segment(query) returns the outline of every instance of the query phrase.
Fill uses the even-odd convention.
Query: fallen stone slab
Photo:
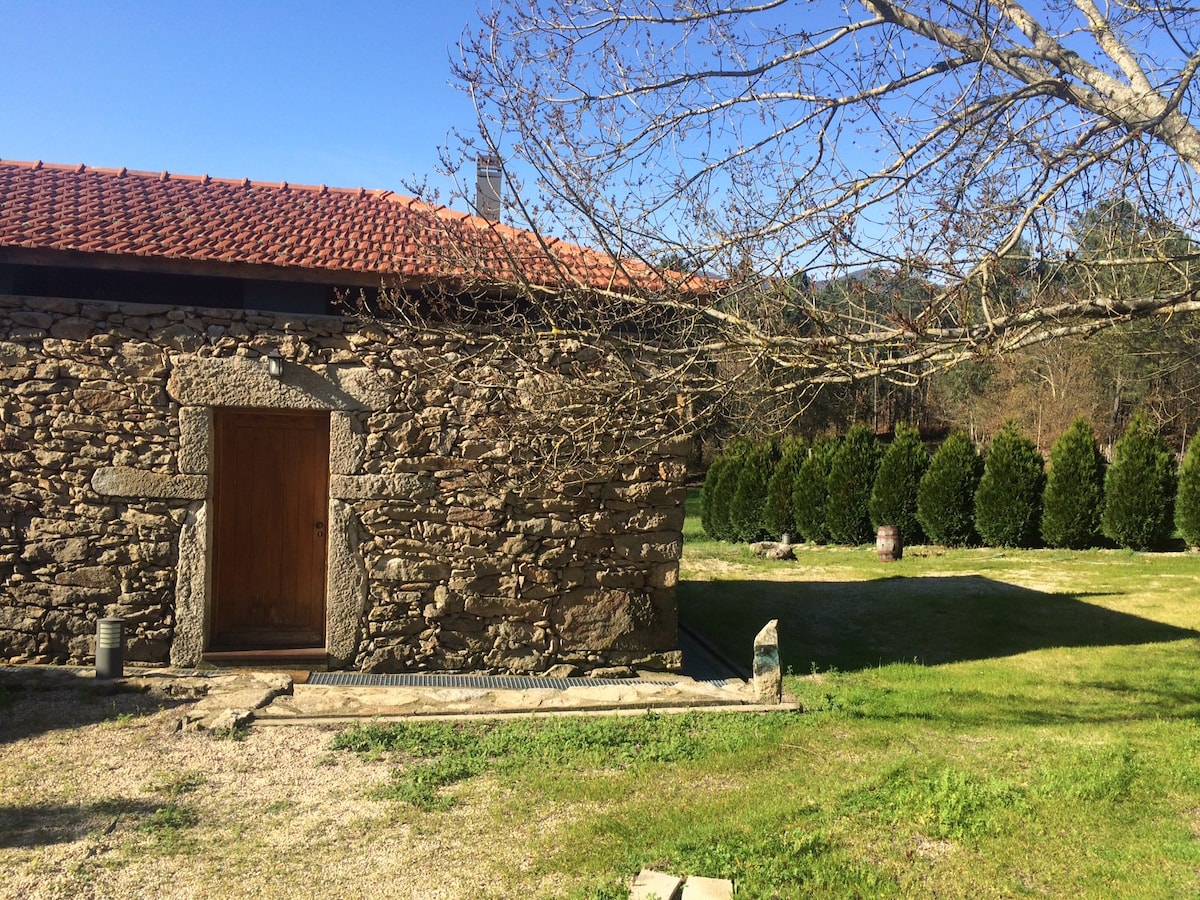
[[[634,878],[629,895],[629,900],[678,900],[683,879],[666,873],[644,869]]]
[[[281,673],[261,672],[240,672],[229,674],[184,676],[175,680],[174,689],[178,691],[189,686],[199,693],[199,699],[189,708],[182,712],[174,727],[183,729],[227,730],[244,726],[253,719],[255,711],[266,707],[279,696],[292,693],[293,682],[290,676]]]
[[[225,711],[208,721],[205,727],[215,732],[232,732],[245,727],[253,720],[254,716],[252,711],[244,709],[226,709]]]
[[[732,900],[733,894],[733,882],[728,880],[694,876],[688,876],[683,886],[681,900]]]

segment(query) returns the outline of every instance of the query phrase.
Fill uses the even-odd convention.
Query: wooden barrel
[[[879,560],[885,562],[897,561],[903,557],[903,544],[899,526],[884,525],[879,527],[877,533],[876,548]]]

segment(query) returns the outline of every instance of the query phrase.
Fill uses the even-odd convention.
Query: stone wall
[[[0,660],[88,663],[97,617],[125,618],[130,661],[194,665],[207,645],[211,413],[212,406],[327,409],[331,416],[328,643],[331,664],[375,671],[438,670],[542,671],[561,662],[588,669],[609,665],[677,666],[675,587],[681,548],[686,440],[665,437],[670,415],[604,409],[591,419],[580,412],[607,370],[605,351],[560,339],[520,340],[396,329],[354,319],[0,296]],[[262,356],[274,350],[284,359],[283,379],[270,379]]]

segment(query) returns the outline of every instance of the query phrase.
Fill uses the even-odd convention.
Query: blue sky
[[[465,27],[476,20],[476,0],[316,2],[312,0],[215,0],[92,0],[0,0],[4,52],[0,67],[0,158],[173,172],[255,180],[403,190],[401,182],[436,168],[437,148],[452,126],[471,130],[475,116],[468,98],[449,86],[448,55]]]

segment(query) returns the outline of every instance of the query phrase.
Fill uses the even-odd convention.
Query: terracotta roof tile
[[[595,287],[628,285],[620,266],[602,254],[555,241],[550,255],[532,234],[383,190],[347,189],[178,175],[0,160],[0,246],[208,262],[228,262],[430,280],[461,278],[467,273],[499,282],[515,279],[517,269],[540,284],[583,283]]]

